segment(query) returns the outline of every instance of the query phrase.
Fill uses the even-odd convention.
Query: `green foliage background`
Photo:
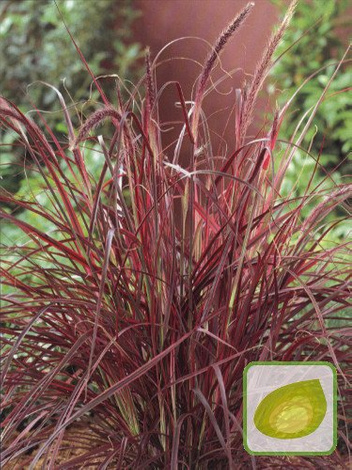
[[[292,135],[301,116],[315,106],[348,45],[347,34],[352,25],[351,19],[346,12],[350,4],[349,0],[313,0],[299,2],[290,25],[277,52],[278,56],[292,45],[294,46],[284,54],[272,69],[269,90],[274,94],[278,88],[281,92],[277,98],[280,106],[284,105],[308,77],[318,72],[299,92],[294,99],[282,125],[280,137],[289,140]],[[306,147],[310,147],[310,152],[327,171],[331,172],[335,183],[346,182],[352,172],[351,152],[352,148],[352,103],[351,82],[351,53],[333,81],[325,99],[319,107],[306,140]],[[286,182],[287,188],[296,185],[296,194],[301,194],[308,183],[315,164],[314,160],[298,151],[296,157],[291,166]],[[287,3],[280,0],[271,0],[283,14],[287,8]],[[319,184],[326,173],[320,169],[314,183]],[[324,187],[330,184],[327,180]]]
[[[77,113],[76,108],[88,100],[91,104],[99,96],[95,90],[90,93],[91,78],[85,68],[65,27],[65,23],[95,75],[117,74],[123,79],[135,80],[138,75],[140,68],[137,60],[140,56],[140,44],[133,42],[131,28],[134,21],[140,14],[134,7],[133,0],[46,0],[2,0],[0,4],[0,94],[16,103],[24,113],[36,107],[44,111],[45,119],[58,137],[62,137],[66,132],[60,105],[55,92],[37,81],[44,81],[56,87],[64,94],[67,104]],[[3,190],[17,193],[28,186],[24,179],[30,175],[28,163],[25,174],[23,170],[26,157],[23,153],[23,148],[18,148],[11,134],[4,135],[0,130],[1,148],[1,183]],[[112,100],[116,100],[116,89],[111,81],[104,89]],[[39,184],[32,175],[31,186]]]
[[[134,20],[139,16],[139,12],[134,9],[132,0],[57,0],[28,0],[22,1],[4,0],[0,6],[0,38],[1,42],[0,55],[1,91],[9,99],[21,99],[21,92],[25,92],[27,85],[37,80],[42,80],[59,87],[61,81],[65,78],[65,85],[74,95],[75,100],[86,99],[91,79],[87,73],[64,26],[64,20],[92,70],[97,75],[114,72],[124,78],[133,78],[139,53],[139,45],[131,41],[131,27]],[[51,106],[56,99],[56,95],[48,89],[36,86],[31,92],[31,99],[38,105]]]

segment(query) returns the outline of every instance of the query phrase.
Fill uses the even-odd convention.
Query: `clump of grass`
[[[3,358],[2,376],[3,442],[2,463],[13,467],[24,455],[33,469],[40,460],[42,468],[71,468],[196,469],[285,468],[289,465],[301,468],[347,467],[348,417],[352,407],[346,392],[351,373],[350,335],[341,320],[348,307],[350,267],[346,242],[324,249],[324,241],[337,221],[326,223],[327,215],[338,205],[343,206],[352,192],[352,185],[340,185],[328,191],[309,186],[300,198],[281,197],[280,189],[288,159],[278,161],[279,149],[277,138],[284,111],[277,111],[271,124],[253,140],[246,135],[256,97],[264,79],[277,43],[275,35],[239,103],[234,126],[236,137],[225,156],[213,155],[209,128],[200,108],[209,75],[221,48],[253,7],[249,4],[219,39],[200,76],[193,104],[187,104],[178,83],[176,87],[184,117],[172,157],[165,152],[158,111],[159,92],[149,51],[146,60],[145,97],[140,101],[136,92],[126,102],[106,103],[86,120],[75,134],[64,103],[69,143],[59,142],[38,111],[36,124],[4,97],[0,104],[1,126],[16,132],[41,173],[46,204],[29,197],[15,203],[36,218],[32,224],[8,210],[1,213],[4,220],[20,228],[26,236],[26,243],[6,248],[1,268],[6,292],[1,316],[2,326]],[[328,360],[338,368],[339,392],[339,447],[331,456],[310,458],[306,457],[250,457],[242,447],[242,372],[247,363],[254,360]],[[93,146],[101,161],[101,173],[95,178],[85,160]],[[181,149],[188,140],[192,149],[188,168],[180,164]],[[67,445],[76,452],[65,462],[56,459]],[[300,217],[306,204],[316,201],[315,209],[305,221]],[[113,125],[101,135],[96,135],[101,124],[108,119]],[[295,140],[285,143],[287,159],[295,149]],[[67,430],[78,425],[76,440],[69,439]],[[278,31],[279,40],[289,21],[287,16]],[[3,193],[0,200],[14,203],[13,198]],[[45,221],[53,228],[47,233],[41,229]],[[306,128],[296,138],[301,144]]]

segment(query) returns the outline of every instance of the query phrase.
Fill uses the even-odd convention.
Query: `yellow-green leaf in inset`
[[[311,379],[313,380],[302,381],[290,384],[279,388],[268,394],[259,404],[255,412],[254,418],[254,422],[258,430],[262,433],[270,437],[281,439],[291,439],[303,437],[309,435],[317,429],[325,417],[327,406],[326,398],[324,392],[318,379]]]

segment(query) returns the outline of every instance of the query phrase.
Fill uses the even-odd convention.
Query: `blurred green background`
[[[91,87],[92,79],[81,60],[65,27],[67,26],[95,76],[117,74],[124,80],[134,80],[140,76],[140,64],[137,59],[141,56],[140,45],[133,40],[131,27],[140,14],[133,4],[133,0],[58,0],[2,0],[0,4],[0,94],[15,103],[24,113],[36,107],[44,111],[45,119],[58,138],[65,137],[66,129],[57,95],[53,90],[38,81],[43,81],[56,87],[64,94],[67,105],[78,110],[86,102],[85,110],[89,112],[89,107],[99,98],[95,87]],[[13,134],[1,132],[0,136],[1,140],[1,181],[3,190],[13,193],[21,192],[25,184],[24,179],[30,176],[32,186],[37,184],[36,178],[31,173],[28,158],[23,152],[23,147],[16,146],[16,138]],[[112,101],[116,100],[116,88],[113,81],[104,87],[104,91]],[[74,121],[76,112],[72,113],[74,124],[80,124]]]
[[[349,37],[352,31],[351,2],[347,0],[306,0],[300,1],[291,23],[275,56],[283,55],[272,69],[268,89],[269,93],[277,94],[277,88],[282,92],[277,95],[278,105],[283,106],[307,78],[317,72],[315,76],[304,85],[295,97],[283,122],[280,137],[289,140],[302,116],[313,109],[348,46]],[[320,189],[327,189],[335,184],[351,182],[352,166],[351,156],[352,144],[352,122],[351,63],[352,57],[349,53],[332,83],[323,102],[318,109],[304,143],[304,147],[310,151],[311,157],[301,151],[297,151],[286,176],[283,190],[287,193],[294,189],[292,195],[297,196],[302,195],[311,177],[315,164],[315,160],[319,159],[319,169],[313,181],[313,187],[320,185]],[[333,238],[346,238],[350,231],[350,225],[348,221],[340,224],[333,232]],[[329,217],[330,221],[334,218],[346,217],[347,211],[346,206],[337,208]],[[283,15],[287,7],[287,3],[280,0],[271,0]],[[314,205],[314,201],[306,209],[306,216]]]

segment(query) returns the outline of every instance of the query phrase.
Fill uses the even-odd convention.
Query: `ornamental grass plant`
[[[279,130],[291,102],[276,111],[254,138],[249,134],[258,95],[294,9],[294,1],[278,29],[274,32],[251,80],[236,95],[232,138],[223,154],[217,154],[212,145],[212,133],[201,105],[214,91],[210,76],[224,47],[242,27],[254,4],[248,4],[223,31],[204,64],[191,97],[185,99],[179,82],[157,84],[158,55],[153,61],[147,50],[145,76],[124,101],[118,83],[115,102],[108,102],[100,80],[91,77],[101,96],[101,105],[74,130],[66,100],[56,89],[68,135],[59,141],[39,110],[29,118],[3,96],[0,103],[0,126],[18,135],[41,179],[39,194],[26,193],[19,200],[3,191],[0,198],[16,208],[2,210],[2,220],[23,232],[20,240],[7,241],[2,248],[3,303],[1,317],[2,360],[1,385],[3,448],[1,458],[3,468],[60,469],[156,469],[349,468],[348,427],[351,420],[351,401],[347,391],[351,380],[351,330],[346,324],[351,269],[347,240],[329,244],[329,233],[341,220],[326,221],[335,207],[346,208],[352,185],[313,186],[313,176],[300,197],[282,196],[280,187],[297,148],[309,153],[304,137],[314,120],[314,114],[345,58],[340,59],[316,106],[300,119],[291,141],[280,141]],[[332,455],[320,457],[252,457],[245,452],[242,441],[242,376],[245,365],[252,361],[330,361],[338,371],[338,447]],[[159,120],[158,103],[166,87],[174,88],[183,118],[176,143],[167,149],[163,146],[164,123]],[[93,157],[100,162],[99,172],[92,172],[89,163]],[[305,206],[314,202],[314,208],[307,217],[301,216]],[[333,174],[326,172],[326,179],[333,182]]]

